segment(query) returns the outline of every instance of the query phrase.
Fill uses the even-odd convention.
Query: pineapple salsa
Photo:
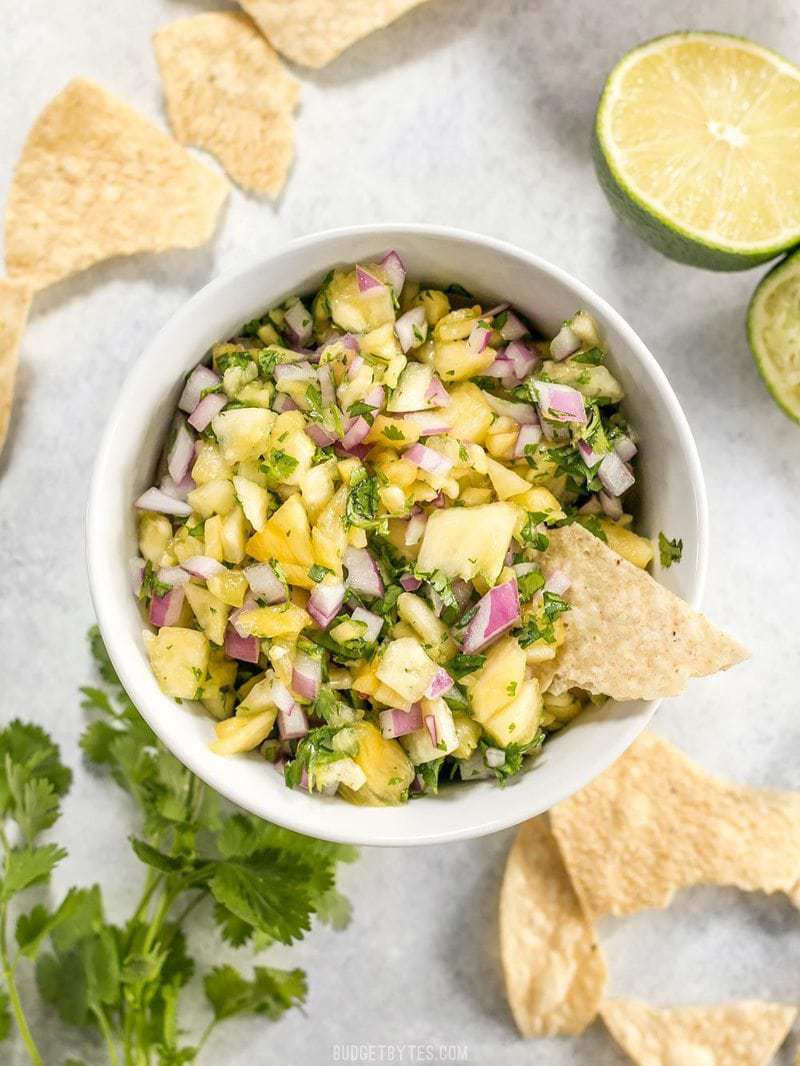
[[[622,388],[605,364],[605,350],[591,317],[580,311],[548,342],[508,303],[486,309],[462,287],[428,288],[407,277],[402,258],[393,250],[378,261],[331,271],[312,298],[291,297],[243,327],[188,375],[158,473],[158,483],[137,500],[140,557],[132,561],[132,579],[155,632],[145,634],[152,670],[166,695],[200,702],[217,721],[213,751],[226,755],[256,750],[284,773],[287,785],[364,804],[398,804],[448,782],[496,776],[501,782],[519,772],[545,741],[595,698],[579,690],[548,693],[569,607],[570,575],[548,565],[548,530],[578,521],[635,565],[647,567],[651,543],[633,533],[621,499],[634,482],[635,439],[619,410]]]

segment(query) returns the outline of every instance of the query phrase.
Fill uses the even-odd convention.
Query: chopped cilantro
[[[298,464],[298,460],[281,449],[276,449],[269,452],[265,460],[260,463],[260,469],[272,483],[283,483],[293,473]]]
[[[683,549],[683,543],[682,539],[669,540],[662,531],[658,537],[660,560],[662,567],[668,568],[681,561]]]
[[[447,672],[455,679],[459,679],[477,670],[482,667],[486,660],[486,656],[481,654],[475,654],[471,655],[463,654],[458,654],[446,663]]]
[[[582,352],[580,352],[570,357],[570,362],[595,366],[602,364],[604,357],[602,350],[596,347],[592,347]]]
[[[519,596],[521,603],[528,603],[533,597],[545,584],[545,579],[542,573],[537,570],[532,570],[518,576],[517,581]]]
[[[384,531],[388,526],[387,518],[378,519],[377,514],[379,505],[378,480],[376,476],[370,475],[363,471],[359,476],[354,478],[351,482],[345,509],[345,517],[348,525],[366,529],[373,529]]]
[[[316,583],[318,583],[322,581],[326,574],[332,573],[331,569],[316,563],[311,566],[308,572],[309,578]]]
[[[544,533],[535,528],[548,519],[548,515],[544,512],[528,512],[525,522],[519,534],[522,543],[530,546],[537,550],[542,551],[546,550],[549,546],[549,537]]]
[[[405,440],[405,436],[399,428],[388,423],[383,429],[383,435],[388,439],[397,441],[398,440]]]

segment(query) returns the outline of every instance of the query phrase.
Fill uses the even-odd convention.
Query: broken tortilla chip
[[[9,427],[17,368],[19,347],[26,323],[32,295],[32,288],[24,283],[0,277],[0,451],[2,451]]]
[[[571,608],[562,616],[566,630],[564,643],[559,652],[557,670],[551,686],[555,694],[577,687],[618,700],[653,699],[680,694],[690,678],[704,676],[729,668],[747,657],[746,650],[656,581],[649,574],[627,562],[579,524],[575,523],[549,533],[550,545],[544,560],[552,570],[564,570],[572,583],[565,597]]]
[[[5,236],[6,260],[9,275],[25,279],[37,289],[102,260],[119,255],[195,247],[207,241],[213,233],[218,212],[227,195],[228,183],[125,103],[91,81],[76,78],[48,104],[32,128],[15,171],[8,199]]]
[[[425,0],[290,0],[239,0],[240,4],[275,48],[292,61],[308,67],[319,68],[331,61],[352,44],[374,31],[385,27]]]
[[[666,908],[678,889],[700,884],[731,886],[747,891],[792,893],[800,877],[800,792],[781,792],[738,786],[712,777],[665,740],[645,732],[616,763],[585,788],[551,810],[551,826],[576,891],[590,917],[631,914],[646,908]]]
[[[600,1013],[614,1040],[633,1061],[641,1066],[766,1066],[785,1039],[798,1013],[795,1007],[758,1001],[746,1001],[722,1005],[659,1010],[634,1000],[610,1000],[603,1003]]]
[[[294,124],[292,114],[299,100],[300,84],[286,69],[273,49],[246,15],[226,12],[212,12],[175,21],[154,34],[154,45],[162,77],[170,122],[179,142],[195,145],[214,153],[231,178],[244,189],[274,197],[280,194],[294,155]]]
[[[522,824],[508,856],[500,897],[499,912],[501,955],[509,1004],[519,1030],[526,1036],[581,1033],[596,1016],[606,982],[606,966],[592,926],[575,895],[548,823],[544,815]]]

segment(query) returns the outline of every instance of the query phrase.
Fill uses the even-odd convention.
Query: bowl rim
[[[208,785],[236,805],[294,831],[337,842],[371,846],[421,846],[475,838],[505,829],[541,812],[521,812],[510,802],[504,814],[444,830],[427,830],[424,823],[412,830],[389,832],[369,826],[355,833],[340,829],[327,804],[304,805],[296,811],[256,812],[236,787],[236,775],[225,770],[221,759],[219,774],[212,773],[164,737],[159,716],[150,709],[139,680],[145,667],[138,667],[125,638],[119,636],[114,617],[119,608],[103,580],[104,552],[110,552],[104,536],[104,486],[113,470],[113,444],[129,403],[136,397],[137,378],[161,345],[163,335],[176,331],[201,308],[212,303],[217,292],[262,269],[267,262],[291,252],[299,252],[326,241],[365,237],[400,239],[404,236],[444,238],[479,246],[489,252],[514,257],[573,291],[578,301],[594,306],[622,337],[644,370],[660,404],[665,405],[676,429],[688,467],[695,508],[697,529],[694,569],[686,602],[698,610],[702,599],[708,564],[708,498],[697,446],[685,414],[666,375],[653,354],[620,313],[590,287],[564,269],[511,242],[461,228],[429,224],[388,222],[331,228],[278,244],[269,254],[213,278],[178,307],[130,364],[104,428],[91,473],[85,516],[85,545],[90,594],[109,657],[135,707],[172,754]],[[649,724],[661,700],[648,701],[615,743],[605,745],[594,761],[583,788],[612,764]],[[576,791],[566,785],[550,807]]]

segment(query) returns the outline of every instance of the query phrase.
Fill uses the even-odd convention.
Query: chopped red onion
[[[526,380],[541,361],[539,353],[517,339],[509,343],[504,351],[504,358],[508,360],[513,368],[514,374],[518,381]]]
[[[508,401],[494,396],[484,390],[483,398],[496,414],[510,418],[518,422],[522,425],[539,425],[539,419],[533,406],[524,403]]]
[[[239,620],[242,616],[258,608],[258,604],[250,591],[246,596],[243,606],[233,611],[230,615],[228,621],[236,630],[239,635],[244,636],[250,635],[240,627]]]
[[[305,432],[314,443],[322,448],[330,446],[337,439],[334,433],[326,429],[320,423],[307,423],[304,428]]]
[[[299,345],[306,345],[313,335],[313,321],[307,309],[300,300],[296,300],[286,311],[284,317],[285,325],[289,328],[292,340]]]
[[[346,587],[370,596],[382,596],[384,592],[384,585],[377,565],[367,549],[348,546],[344,554],[344,564],[348,572],[345,582]]]
[[[195,411],[200,402],[204,391],[217,387],[221,381],[220,377],[210,368],[204,365],[199,365],[194,368],[188,376],[185,385],[178,402],[179,409],[189,414]]]
[[[581,341],[577,334],[565,323],[561,328],[559,332],[550,343],[550,355],[556,361],[561,361],[578,351],[581,346]]]
[[[434,746],[438,746],[438,730],[435,716],[431,714],[424,717],[424,722]]]
[[[228,397],[224,393],[210,393],[203,398],[189,417],[188,422],[196,431],[202,432],[210,425],[212,421],[225,407],[228,401]]]
[[[152,596],[150,603],[148,616],[150,623],[157,627],[172,626],[176,625],[180,617],[184,602],[184,588],[172,588],[162,596]]]
[[[505,350],[502,350],[497,356],[492,364],[482,372],[482,376],[499,379],[505,388],[513,388],[517,383],[517,379],[515,369],[513,363],[505,357]]]
[[[585,465],[590,469],[598,465],[602,460],[603,456],[594,451],[587,441],[583,440],[578,440],[578,448]]]
[[[364,363],[363,357],[359,354],[355,354],[351,360],[347,370],[347,377],[351,380],[355,378]]]
[[[274,677],[271,686],[271,696],[273,701],[280,711],[289,713],[294,706],[296,702],[286,686],[276,677]]]
[[[510,307],[510,303],[504,302],[506,303],[501,303],[484,312],[484,317],[488,319],[492,319]]]
[[[409,592],[413,592],[419,589],[422,585],[422,581],[411,574],[404,574],[399,578],[399,582],[405,591]]]
[[[407,546],[413,546],[419,543],[424,533],[427,519],[424,513],[419,512],[412,515],[407,522],[404,537],[404,544]]]
[[[359,266],[356,266],[356,272],[357,284],[359,292],[364,295],[379,295],[381,290],[385,288],[384,284],[379,280]]]
[[[190,558],[181,564],[183,570],[188,574],[192,576],[206,581],[215,574],[225,569],[222,563],[210,557],[199,555]]]
[[[636,445],[633,440],[626,436],[619,438],[614,447],[614,450],[621,460],[625,462],[630,462],[636,455],[638,450]]]
[[[389,709],[379,712],[379,723],[382,736],[386,739],[395,739],[415,731],[422,727],[422,716],[419,703],[412,705],[408,711],[397,709]]]
[[[487,766],[493,769],[497,769],[505,765],[506,759],[506,753],[501,749],[491,747],[487,747],[484,753],[484,758]]]
[[[320,391],[322,404],[327,407],[334,406],[336,402],[336,396],[332,373],[330,364],[322,364],[317,371],[320,387]]]
[[[279,708],[278,717],[278,730],[282,739],[287,740],[300,738],[306,735],[309,730],[308,722],[305,712],[294,700],[290,709],[286,710]]]
[[[243,571],[253,595],[264,600],[269,604],[274,604],[286,601],[287,597],[287,589],[285,585],[279,578],[270,564],[266,563],[259,563],[245,567]]]
[[[380,385],[374,385],[366,394],[362,400],[365,404],[377,410],[383,408],[385,401],[385,389]]]
[[[468,654],[478,652],[517,623],[520,617],[519,597],[516,579],[493,587],[482,597],[478,604],[477,612],[466,628],[463,643],[463,651]]]
[[[224,641],[224,652],[230,658],[249,663],[257,664],[260,656],[260,643],[258,638],[254,636],[242,637],[232,625],[227,625]]]
[[[570,431],[568,426],[559,424],[543,417],[541,417],[541,424],[544,437],[550,442],[563,442],[570,440]]]
[[[544,587],[545,591],[561,596],[570,588],[571,582],[569,577],[566,572],[560,569],[556,569],[550,573],[546,580]]]
[[[352,333],[346,333],[341,338],[341,342],[344,347],[354,352],[359,352],[359,341],[357,336]]]
[[[482,352],[488,347],[492,332],[491,328],[476,323],[473,327],[468,339],[469,348],[473,353],[478,354]]]
[[[286,393],[278,392],[275,396],[272,403],[272,410],[278,413],[282,413],[286,411],[297,410],[299,405]]]
[[[138,597],[141,590],[146,570],[146,565],[145,560],[140,557],[129,559],[129,574],[134,595]]]
[[[584,399],[580,391],[570,386],[534,380],[540,415],[558,422],[572,422],[585,424],[587,420]]]
[[[361,607],[357,607],[352,613],[352,621],[364,623],[367,627],[362,638],[369,642],[374,643],[378,639],[383,625],[383,621],[382,617]]]
[[[598,469],[598,476],[608,494],[612,496],[620,496],[634,484],[635,478],[628,468],[614,451],[605,455]]]
[[[183,517],[188,517],[192,512],[191,506],[187,503],[166,494],[156,487],[152,487],[145,492],[136,500],[134,505],[137,509],[150,511]]]
[[[522,563],[513,564],[512,567],[518,578],[539,569],[538,564],[531,562],[520,562]]]
[[[345,450],[349,451],[360,445],[369,433],[371,428],[368,422],[360,415],[349,420],[347,428],[342,440],[342,446]]]
[[[403,453],[403,458],[407,459],[428,473],[446,476],[454,465],[450,459],[428,447],[417,443],[413,445]]]
[[[399,255],[395,250],[390,250],[381,261],[380,265],[384,270],[391,286],[396,296],[399,297],[404,284],[407,272],[405,264]]]
[[[406,312],[398,318],[395,324],[395,330],[403,353],[407,353],[410,349],[423,343],[427,336],[428,326],[424,308],[420,307],[415,307]]]
[[[607,493],[601,490],[597,495],[602,511],[609,517],[616,520],[622,517],[623,511],[622,503],[618,497]]]
[[[472,598],[473,588],[471,583],[462,578],[455,578],[452,582],[452,588],[453,594],[461,610],[463,611]]]
[[[454,684],[453,679],[445,669],[440,666],[437,670],[426,691],[425,696],[426,699],[434,699],[439,697],[452,688]]]
[[[542,438],[542,429],[541,425],[521,425],[520,430],[515,443],[513,454],[513,458],[521,458],[525,456],[525,449],[530,446],[534,446],[538,445]]]
[[[597,495],[592,495],[579,509],[578,513],[587,514],[597,514],[602,513],[603,510],[599,499]]]
[[[156,577],[158,582],[173,587],[183,587],[189,582],[190,576],[183,567],[179,566],[161,567],[157,572]]]
[[[451,397],[438,377],[434,374],[426,391],[425,398],[435,406],[440,407],[448,406],[451,402]]]
[[[316,699],[319,694],[322,678],[322,665],[320,660],[302,651],[297,651],[294,660],[291,687],[302,698],[312,701]]]
[[[500,333],[504,340],[509,341],[514,341],[519,339],[528,333],[528,328],[516,314],[514,311],[509,311],[505,322],[501,328]]]
[[[189,493],[196,488],[196,484],[189,474],[177,484],[171,476],[167,474],[161,480],[158,487],[164,493],[176,499],[185,500]]]
[[[183,418],[177,418],[175,424],[174,435],[167,453],[167,468],[170,476],[175,483],[180,483],[187,477],[194,461],[195,453],[195,441]]]
[[[419,427],[420,436],[425,437],[435,435],[445,434],[449,432],[451,428],[450,424],[441,413],[434,411],[422,411],[409,413],[404,417]]]
[[[343,581],[327,584],[317,584],[311,593],[307,606],[308,612],[320,628],[326,629],[339,611],[343,602],[345,593],[345,587]]]
[[[273,374],[275,381],[304,380],[311,381],[316,378],[316,372],[313,366],[309,362],[302,361],[297,363],[288,363],[278,364],[274,369]]]

